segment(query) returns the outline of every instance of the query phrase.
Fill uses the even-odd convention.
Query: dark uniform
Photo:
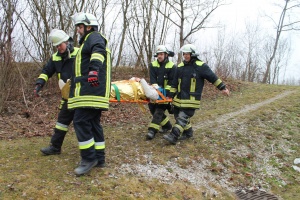
[[[67,79],[71,79],[72,71],[72,67],[74,63],[75,59],[77,53],[79,48],[74,47],[70,44],[68,47],[70,51],[70,56],[68,51],[62,54],[58,52],[54,53],[48,63],[44,67],[36,82],[36,85],[40,84],[43,87],[48,80],[55,73],[57,74],[58,78],[64,80],[62,81],[67,82]],[[59,108],[60,110],[54,131],[54,134],[51,139],[51,146],[55,147],[56,153],[60,153],[63,142],[69,126],[73,119],[74,111],[67,110],[67,100],[62,98]],[[41,150],[43,153],[47,154],[50,152]]]
[[[150,75],[150,84],[156,84],[160,87],[165,89],[167,94],[168,93],[171,87],[171,83],[175,74],[176,69],[176,65],[167,58],[161,63],[160,64],[157,60],[153,62],[149,65]],[[159,130],[161,126],[162,127],[162,131],[165,132],[172,129],[172,124],[171,124],[167,115],[165,115],[165,111],[171,106],[167,103],[163,104],[149,103],[148,105],[151,113],[153,117],[151,122],[148,128],[148,132],[155,135]],[[151,140],[151,137],[147,138]]]
[[[178,66],[175,77],[170,90],[170,96],[175,96],[173,99],[174,111],[174,115],[176,122],[172,129],[170,134],[175,140],[171,143],[175,144],[178,138],[182,135],[182,140],[193,136],[193,132],[192,127],[190,122],[190,118],[194,115],[196,109],[200,109],[200,102],[205,79],[212,83],[220,90],[225,89],[225,85],[215,74],[209,67],[207,64],[201,61],[197,58],[192,58],[190,62],[182,61]]]
[[[70,97],[68,103],[68,108],[76,110],[75,111],[73,122],[79,145],[81,156],[83,161],[91,162],[97,159],[99,164],[105,163],[105,141],[102,127],[100,123],[101,112],[109,109],[109,100],[111,80],[111,69],[110,50],[107,48],[108,42],[98,31],[94,31],[79,40],[81,45],[76,58],[75,66],[73,69],[73,77],[71,85]],[[88,73],[91,71],[97,71],[98,73],[99,86],[95,87],[91,87],[88,81]]]

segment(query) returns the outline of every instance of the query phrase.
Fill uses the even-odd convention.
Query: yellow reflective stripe
[[[44,74],[40,74],[38,78],[40,78],[46,81],[47,83],[48,79],[48,75]]]
[[[170,88],[170,92],[176,93],[175,92],[178,90],[175,88]]]
[[[81,86],[80,82],[77,82],[76,84],[74,96],[76,97],[80,96],[80,92]]]
[[[184,130],[187,130],[192,127],[190,123],[188,124],[184,127]]]
[[[169,118],[167,117],[159,124],[162,126],[164,126],[169,120]]]
[[[52,55],[52,60],[55,61],[60,61],[63,59],[59,56],[57,56],[58,51],[57,53],[56,51],[56,53]]]
[[[63,124],[58,122],[56,122],[56,124],[55,128],[63,131],[68,131],[68,125]]]
[[[111,79],[111,52],[109,48],[107,46],[106,49],[107,53],[106,58],[106,68],[107,66],[106,75],[106,90],[105,97],[109,98],[110,97],[110,93]],[[103,37],[105,38],[104,35]],[[108,41],[107,44],[108,46]]]
[[[69,55],[72,57],[77,55],[79,48],[75,47],[74,46],[74,51]]]
[[[195,78],[191,78],[191,81],[190,92],[195,92],[196,84],[196,79]],[[190,98],[191,100],[195,100],[195,96],[192,96],[191,94]]]
[[[100,150],[101,149],[105,149],[105,142],[95,142],[95,149]]]
[[[102,62],[103,64],[104,60],[104,56],[102,54],[98,53],[93,53],[91,56],[90,61],[94,60],[98,60]]]
[[[81,142],[79,142],[79,149],[87,149],[91,147],[95,144],[94,138],[91,139],[87,141]]]
[[[109,98],[105,97],[97,96],[86,95],[84,96],[80,96],[72,98],[71,97],[68,101],[68,103],[71,103],[77,101],[87,101],[102,102],[109,102]]]
[[[184,128],[181,126],[177,124],[176,124],[173,126],[179,129],[181,133],[184,131]]]
[[[172,61],[169,61],[165,66],[165,68],[172,68],[174,64]]]
[[[198,60],[197,62],[196,60],[196,65],[201,66],[205,63],[203,62]]]
[[[155,67],[159,67],[160,66],[157,60],[156,60],[152,62],[152,66]]]
[[[77,77],[81,76],[81,64],[82,54],[81,56],[82,49],[84,45],[83,43],[78,51],[75,62],[75,77]]]
[[[217,79],[213,84],[215,84],[213,85],[217,87],[220,83],[222,83],[221,79]]]
[[[200,100],[194,100],[186,99],[182,100],[177,98],[176,96],[173,100],[172,104],[175,106],[185,108],[193,108],[197,109],[200,108]]]
[[[184,65],[184,63],[182,62],[177,66],[179,67],[183,67]]]
[[[61,74],[59,73],[57,73],[58,79],[62,78],[61,77]]]
[[[180,92],[181,84],[181,79],[179,77],[178,84],[178,92]]]
[[[160,126],[156,124],[152,123],[150,123],[149,126],[149,128],[153,128],[157,130],[159,130]]]

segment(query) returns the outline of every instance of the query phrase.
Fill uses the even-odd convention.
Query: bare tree
[[[215,10],[221,6],[226,5],[224,0],[215,0],[199,1],[177,0],[170,1],[168,0],[164,0],[166,3],[172,10],[170,15],[168,15],[161,10],[158,6],[157,8],[161,14],[169,19],[179,30],[179,47],[183,46],[186,40],[192,35],[202,29],[207,28],[213,28],[205,25],[209,23],[208,22],[210,17]],[[178,56],[179,61],[182,57]]]
[[[0,21],[1,25],[0,32],[0,112],[2,111],[4,102],[9,95],[9,89],[12,82],[12,78],[14,71],[14,59],[12,45],[13,47],[13,39],[12,34],[14,29],[17,22],[17,18],[15,14],[16,12],[16,7],[18,3],[18,0],[0,0],[0,15],[1,13]]]
[[[271,66],[275,58],[279,43],[279,42],[282,32],[286,31],[295,30],[300,30],[300,22],[299,20],[291,21],[292,19],[288,17],[288,20],[286,20],[286,16],[290,13],[300,8],[300,4],[298,0],[284,0],[284,5],[283,5],[280,17],[277,23],[271,18],[271,19],[274,23],[276,26],[276,34],[274,42],[272,49],[272,51],[268,59],[266,64],[266,68],[262,82],[265,83],[270,83],[271,79],[270,74],[271,76]]]

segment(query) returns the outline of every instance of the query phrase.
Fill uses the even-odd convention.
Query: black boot
[[[96,166],[98,162],[97,160],[91,161],[81,160],[79,165],[74,171],[77,176],[83,175],[89,172],[92,168]]]
[[[46,147],[39,150],[45,155],[56,155],[61,154],[61,149],[56,148],[52,146],[48,146],[50,147]]]
[[[149,130],[146,136],[147,141],[148,140],[152,140],[155,136],[156,134],[154,131],[150,130]]]
[[[190,138],[193,137],[193,131],[184,131],[181,136],[180,138],[179,136],[179,140],[185,140]]]
[[[172,133],[168,133],[170,134],[166,134],[162,137],[169,142],[174,145],[176,145],[178,138]]]

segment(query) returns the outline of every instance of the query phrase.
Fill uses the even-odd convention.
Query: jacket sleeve
[[[167,96],[173,98],[175,95],[178,89],[178,69],[176,66],[174,69],[174,75],[171,83],[171,87],[169,92],[168,92]]]
[[[226,86],[222,81],[222,80],[217,77],[217,76],[205,62],[200,68],[202,72],[201,75],[202,73],[203,78],[207,80],[215,86],[220,90],[222,90],[226,88]]]
[[[54,64],[52,60],[52,57],[43,68],[42,71],[42,72],[39,76],[36,82],[36,84],[42,84],[40,85],[44,86],[46,82],[47,82],[49,78],[51,78],[54,73],[56,72]]]
[[[150,80],[150,85],[157,84],[158,84],[157,77],[155,70],[151,62],[149,65]]]
[[[103,70],[102,68],[104,67],[103,64],[106,58],[106,43],[104,39],[99,32],[94,32],[89,36],[88,41],[87,41],[90,46],[91,51],[91,55],[89,67],[89,71],[99,71]]]

